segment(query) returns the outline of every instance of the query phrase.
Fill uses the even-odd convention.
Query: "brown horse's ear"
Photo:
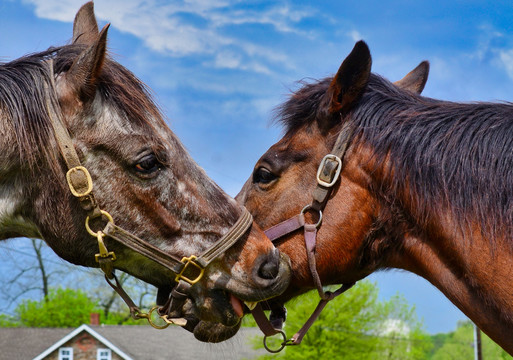
[[[349,111],[354,105],[364,91],[370,75],[372,61],[369,49],[365,42],[358,41],[351,52],[342,63],[337,73],[332,80],[324,98],[322,101],[320,109],[322,113],[319,119],[331,119],[333,114]],[[320,124],[328,126],[330,124]]]
[[[419,94],[421,94],[424,88],[428,78],[429,70],[430,65],[428,61],[423,61],[414,69],[410,72],[402,79],[394,82],[395,85],[403,89]]]
[[[75,17],[73,29],[73,35],[72,44],[78,44],[91,45],[97,40],[99,33],[98,27],[94,12],[94,5],[92,1],[90,1],[82,6],[77,13]]]
[[[98,80],[106,54],[107,32],[110,25],[108,23],[102,30],[93,44],[91,45],[80,54],[71,66],[69,70],[65,75],[66,87],[71,91],[73,95],[79,98],[82,102],[86,102],[94,97]]]

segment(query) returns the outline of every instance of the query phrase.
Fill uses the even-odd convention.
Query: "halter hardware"
[[[319,228],[322,222],[323,218],[322,210],[318,209],[319,210],[314,209],[312,205],[310,204],[308,205],[306,205],[301,211],[299,216],[301,216],[304,218],[305,211],[306,212],[311,210],[313,211],[317,211],[318,213],[319,218],[316,224],[315,223],[315,228]],[[303,224],[305,224],[305,222],[303,219]]]
[[[175,280],[177,283],[181,280],[183,280],[192,285],[200,281],[204,273],[205,269],[202,265],[198,264],[195,260],[199,259],[194,255],[189,256],[191,257],[183,257],[181,261],[184,265],[181,271],[176,275]],[[199,270],[199,274],[193,279],[187,278],[189,277],[184,276],[184,273],[188,268],[191,269],[190,265],[194,267]]]
[[[91,176],[89,172],[86,167],[80,166],[75,166],[67,171],[66,176],[67,181],[71,192],[74,196],[78,198],[83,197],[88,195],[92,192],[93,186],[92,180]],[[82,192],[76,189],[80,187],[81,188],[86,188]]]
[[[325,187],[330,188],[336,183],[339,177],[342,167],[342,160],[338,156],[331,154],[327,154],[322,160],[318,168],[316,178],[318,184]]]

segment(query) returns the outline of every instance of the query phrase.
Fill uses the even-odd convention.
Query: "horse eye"
[[[277,178],[277,176],[276,176],[267,169],[263,167],[260,167],[254,171],[253,176],[253,183],[267,184],[271,182]]]
[[[150,154],[145,156],[136,163],[134,167],[137,172],[144,175],[148,175],[153,173],[160,169],[162,165],[158,160],[154,154]]]

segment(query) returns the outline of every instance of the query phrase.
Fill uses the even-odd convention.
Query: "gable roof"
[[[221,343],[216,344],[199,342],[192,334],[178,327],[169,327],[164,330],[157,330],[149,326],[125,325],[116,326],[106,325],[99,326],[83,325],[76,329],[66,328],[0,328],[0,359],[43,359],[43,355],[53,351],[66,342],[85,330],[124,359],[143,360],[194,359],[206,357],[210,360],[231,360],[250,359],[267,353],[262,349],[254,350],[250,339],[263,336],[257,328],[241,328],[233,338]]]
[[[14,328],[0,328],[0,359],[4,360],[11,359],[32,359],[51,345],[70,332],[70,328],[33,328],[18,327]]]
[[[89,327],[88,325],[83,324],[55,343],[43,352],[34,358],[33,360],[42,360],[48,355],[76,336],[84,331],[88,333],[113,351],[117,353],[122,359],[127,360],[134,360],[126,354],[108,340]]]

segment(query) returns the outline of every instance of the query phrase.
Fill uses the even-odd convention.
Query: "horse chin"
[[[235,326],[230,327],[222,324],[204,321],[199,321],[192,330],[186,327],[187,330],[192,331],[196,339],[203,342],[216,343],[224,341],[234,336],[238,331],[242,322],[238,322]]]

